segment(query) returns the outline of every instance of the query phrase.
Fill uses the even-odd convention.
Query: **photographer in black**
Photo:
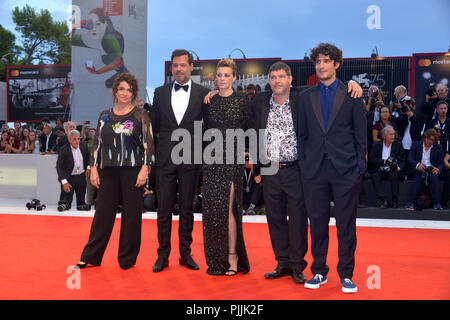
[[[440,198],[439,181],[438,174],[444,170],[443,153],[441,146],[437,143],[438,137],[436,130],[432,129],[427,129],[423,135],[423,142],[413,142],[408,158],[408,161],[412,169],[413,167],[414,176],[409,193],[409,200],[405,208],[411,210],[415,208],[414,204],[422,192],[423,187],[429,187],[430,192],[433,203],[433,209],[438,210],[442,210]]]
[[[399,139],[402,143],[403,148],[405,151],[405,158],[408,159],[408,155],[413,143],[421,141],[422,132],[424,131],[425,123],[425,115],[416,112],[416,107],[415,100],[409,96],[405,96],[399,100],[401,106],[400,111],[400,116],[395,121],[397,124]],[[400,174],[401,179],[409,178],[413,178],[407,176],[411,173],[411,169],[409,166],[409,162],[407,162]]]
[[[436,86],[434,83],[430,83],[426,96],[424,104],[422,108],[422,113],[430,120],[434,120],[437,116],[437,108],[440,101],[445,101],[448,105],[450,102],[450,98],[448,95],[449,88],[446,85],[441,83]]]
[[[431,120],[427,124],[426,129],[434,128],[437,132],[439,136],[439,140],[438,142],[441,146],[443,150],[444,154],[448,152],[449,148],[450,126],[450,120],[447,116],[448,112],[448,104],[443,100],[438,102],[436,110],[436,116]]]
[[[371,172],[377,197],[382,201],[380,208],[385,209],[391,206],[398,209],[399,181],[399,171],[404,167],[405,161],[405,154],[401,143],[395,139],[395,129],[391,126],[386,126],[381,130],[382,140],[374,143],[369,158],[370,167],[369,171]],[[391,182],[392,203],[388,203],[390,198],[383,186],[382,181],[387,180]]]
[[[244,188],[243,199],[243,207],[245,211],[244,214],[249,215],[256,215],[257,213],[256,209],[264,203],[263,194],[263,188],[261,179],[260,175],[255,174],[253,163],[252,163],[248,152],[246,152],[245,155],[244,183],[243,188]]]
[[[372,131],[374,126],[380,119],[380,110],[384,105],[384,95],[380,89],[377,86],[371,85],[368,91],[368,98],[363,100],[366,108],[367,125],[368,147],[368,151],[370,152],[372,145],[374,141],[372,135]]]

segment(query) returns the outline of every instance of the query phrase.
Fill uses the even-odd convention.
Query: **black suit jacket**
[[[55,151],[56,149],[56,144],[57,134],[52,131],[50,135],[47,152],[50,151]],[[43,132],[40,137],[40,151],[42,152],[46,152],[46,144],[47,138],[45,134]]]
[[[298,108],[298,124],[299,158],[303,176],[307,179],[311,179],[320,170],[325,148],[328,152],[328,156],[335,169],[342,175],[351,173],[355,168],[365,172],[367,165],[366,161],[367,143],[367,129],[366,112],[362,99],[353,99],[347,92],[347,86],[339,80],[327,128],[324,127],[320,98],[319,84],[303,92],[297,98]]]
[[[57,172],[58,176],[58,180],[61,181],[64,179],[68,179],[72,172],[74,167],[74,160],[72,152],[70,142],[61,147],[58,157],[56,165]],[[81,153],[83,157],[84,168],[85,172],[89,163],[90,157],[88,148],[86,142],[80,140],[80,146],[79,146]]]
[[[423,151],[423,141],[419,141],[417,142],[413,142],[408,157],[408,161],[413,171],[416,169],[417,164],[422,161]],[[441,173],[444,170],[443,155],[442,147],[438,143],[434,143],[431,149],[430,158],[431,165],[438,168]]]
[[[253,128],[256,130],[256,134],[258,139],[258,160],[256,168],[259,168],[261,165],[261,157],[265,151],[259,149],[259,129],[266,129],[267,125],[268,116],[270,108],[270,99],[272,95],[272,91],[265,91],[257,94],[252,103],[252,112],[254,116],[252,123]],[[291,90],[289,97],[292,116],[295,134],[299,133],[298,132],[298,121],[297,98],[298,94],[296,90]],[[252,158],[255,159],[257,155],[252,155]]]
[[[164,166],[172,163],[171,158],[171,154],[173,147],[179,142],[175,141],[171,141],[171,136],[173,131],[180,128],[188,130],[192,138],[191,141],[192,152],[194,149],[194,121],[202,121],[206,113],[207,105],[203,102],[205,96],[210,90],[192,81],[192,84],[188,106],[180,124],[177,123],[171,102],[171,95],[173,82],[160,87],[156,88],[154,93],[153,104],[151,108],[150,114],[154,136],[156,141],[155,146],[155,166]],[[192,153],[191,164],[193,164],[193,151]]]
[[[370,172],[375,172],[381,167],[385,165],[382,158],[383,146],[384,141],[382,140],[373,144],[369,157],[370,168],[369,169]],[[391,146],[391,152],[390,156],[397,159],[400,170],[404,169],[405,161],[405,152],[400,141],[394,140]]]

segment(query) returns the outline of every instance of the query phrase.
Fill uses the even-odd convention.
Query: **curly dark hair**
[[[130,73],[120,73],[115,79],[112,88],[112,90],[113,100],[115,104],[117,101],[116,97],[115,97],[118,90],[119,84],[122,82],[126,82],[130,87],[132,91],[132,104],[134,104],[137,98],[138,92],[138,81],[135,77],[135,76]]]
[[[329,43],[319,43],[315,48],[311,50],[311,59],[313,62],[315,64],[319,54],[322,54],[329,57],[335,64],[339,62],[339,66],[338,71],[342,66],[343,62],[343,58],[342,51],[334,45]]]

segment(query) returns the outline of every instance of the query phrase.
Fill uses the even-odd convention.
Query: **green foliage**
[[[33,8],[27,5],[21,9],[16,6],[12,12],[12,18],[16,26],[15,30],[20,33],[20,43],[17,47],[17,51],[21,52],[20,59],[20,64],[24,65],[33,64],[53,64],[70,63],[70,55],[71,45],[70,34],[66,22],[53,21],[49,11],[43,9],[38,12]]]
[[[15,55],[9,53],[13,53],[15,50],[15,35],[11,32],[0,25],[0,58],[3,58],[3,60],[0,64],[0,81],[6,81],[6,65],[15,64],[17,61]]]

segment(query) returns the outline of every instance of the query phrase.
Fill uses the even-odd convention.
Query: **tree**
[[[15,50],[15,35],[11,32],[0,25],[0,57],[2,60],[0,63],[0,81],[6,81],[6,65],[10,65],[16,63],[14,54]]]
[[[21,43],[17,48],[21,53],[21,65],[34,64],[47,64],[70,63],[70,53],[71,47],[70,34],[66,22],[53,21],[49,10],[42,9],[39,13],[33,8],[27,5],[21,9],[16,6],[12,12],[12,18],[16,26],[15,30],[19,32],[21,36]]]

